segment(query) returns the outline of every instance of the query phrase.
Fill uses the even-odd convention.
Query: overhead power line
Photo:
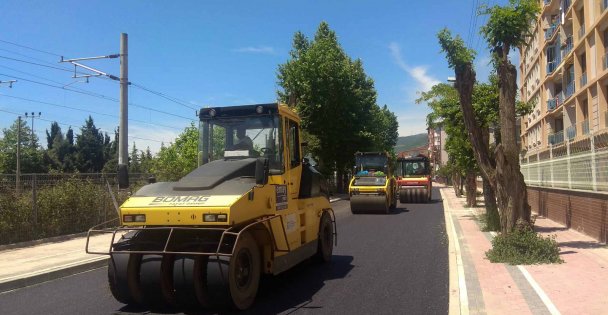
[[[12,77],[24,81],[49,87],[54,88],[90,96],[111,101],[114,102],[118,102],[118,99],[101,94],[85,90],[79,89],[74,89],[50,84],[33,80],[12,76],[6,74],[0,73],[1,76]],[[164,111],[141,105],[133,103],[129,103],[129,105],[140,108],[163,114],[180,118],[192,121],[194,119],[180,115]]]
[[[1,42],[24,48],[46,54],[56,56],[61,56],[61,55],[47,51],[42,50],[40,49],[34,48],[20,44],[4,40],[0,39],[0,43]]]
[[[198,109],[189,105],[185,102],[173,97],[172,97],[160,92],[152,90],[141,85],[130,82],[132,86],[136,87],[143,90],[158,96],[173,102],[180,105],[188,108],[193,110],[197,110]]]
[[[57,107],[65,108],[73,110],[80,111],[90,114],[100,115],[115,118],[119,117],[116,115],[104,113],[94,111],[70,106],[43,101],[14,96],[4,94],[0,94],[0,96],[5,97],[31,102],[52,106]],[[178,130],[182,130],[182,128],[172,127],[174,126],[169,126],[157,123],[142,121],[144,120],[132,119],[128,120],[131,121],[154,126],[158,126],[171,129]]]
[[[54,122],[60,125],[72,127],[72,126],[76,126],[78,124],[70,124],[63,122],[59,122],[55,120],[44,119],[42,118],[38,118],[39,120],[53,123]],[[145,138],[134,136],[129,136],[129,138],[141,140],[153,141],[154,142],[160,143],[169,142],[162,140],[160,140]],[[22,116],[22,114],[2,109],[0,109],[0,112],[3,112],[12,114],[18,116]],[[110,134],[114,132],[115,131],[109,131],[105,129],[101,128],[96,128],[99,130],[106,133]]]

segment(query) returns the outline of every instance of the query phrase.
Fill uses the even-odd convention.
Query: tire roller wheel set
[[[237,309],[244,310],[252,305],[256,295],[259,284],[261,272],[261,262],[260,251],[250,233],[244,232],[236,245],[232,258],[225,256],[207,256],[151,255],[112,253],[108,266],[108,278],[112,295],[119,301],[126,304],[135,304],[154,309],[160,309],[169,307],[192,308],[208,308],[233,306]]]
[[[429,201],[427,189],[425,188],[412,188],[410,189],[402,190],[399,194],[399,198],[401,203],[426,203]]]

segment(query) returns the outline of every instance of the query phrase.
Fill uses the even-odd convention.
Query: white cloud
[[[402,57],[401,52],[400,46],[395,42],[391,42],[389,45],[389,49],[393,58],[397,65],[415,80],[418,84],[417,91],[427,91],[431,89],[435,85],[440,83],[440,81],[428,74],[428,67],[424,66],[410,66],[406,64]]]
[[[234,52],[243,53],[267,54],[272,54],[272,55],[276,54],[276,52],[274,48],[269,46],[248,46],[246,47],[242,47],[231,50]]]

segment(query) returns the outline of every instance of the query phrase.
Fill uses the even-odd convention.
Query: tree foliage
[[[197,167],[198,155],[198,130],[193,123],[189,127],[185,128],[175,141],[175,143],[171,143],[167,146],[162,145],[155,161],[151,169],[153,174],[155,174],[160,181],[175,181],[189,173]]]
[[[377,151],[382,150],[391,151],[397,139],[397,130],[398,126],[396,116],[385,106],[381,108],[376,103],[376,93],[373,80],[364,72],[362,60],[353,60],[347,55],[339,43],[336,34],[326,22],[321,22],[312,41],[300,32],[295,33],[289,61],[278,66],[278,84],[283,89],[277,92],[280,100],[296,108],[301,118],[306,137],[311,140],[308,149],[321,160],[326,172],[334,170],[342,171],[350,168],[353,162],[353,156],[356,151]]]
[[[11,126],[2,130],[3,135],[0,141],[0,173],[16,174],[17,158],[16,154],[17,148],[17,140],[19,137],[20,147],[20,168],[22,173],[27,173],[46,172],[43,162],[43,153],[38,144],[38,137],[32,133],[31,129],[27,124],[27,120],[21,120],[21,127],[19,133],[19,122],[16,120]]]

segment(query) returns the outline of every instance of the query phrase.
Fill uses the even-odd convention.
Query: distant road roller
[[[349,189],[351,213],[370,212],[377,212],[388,213],[397,206],[397,184],[395,179],[392,175],[391,159],[388,153],[384,152],[357,152],[355,155],[355,166],[354,175],[350,182]]]
[[[425,203],[430,201],[432,192],[431,169],[429,159],[425,156],[421,154],[415,156],[401,157],[397,159],[397,168],[396,172],[399,189],[399,198],[401,203]]]
[[[300,134],[300,118],[287,105],[269,104],[206,108],[199,110],[199,167],[176,182],[161,182],[149,184],[141,188],[118,208],[120,224],[112,228],[93,227],[87,237],[100,233],[110,233],[114,236],[107,252],[90,251],[87,239],[87,253],[110,255],[108,267],[108,282],[111,293],[119,302],[153,308],[163,308],[169,306],[199,308],[232,306],[240,310],[248,309],[254,302],[262,274],[278,274],[311,257],[326,262],[330,260],[337,237],[335,216],[328,199],[328,191],[319,172],[303,158]]]

